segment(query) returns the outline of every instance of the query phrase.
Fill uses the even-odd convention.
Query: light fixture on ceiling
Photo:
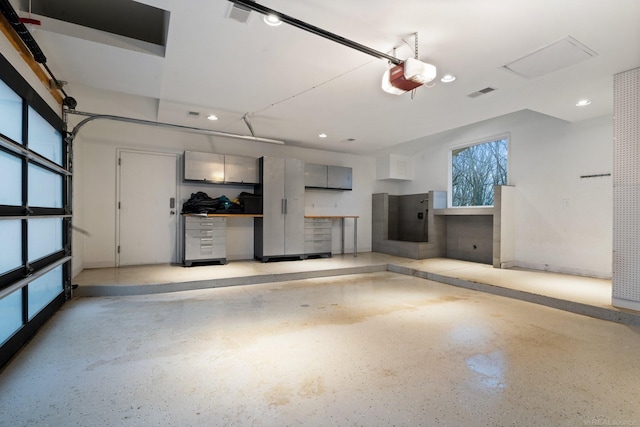
[[[402,94],[430,82],[436,77],[437,71],[434,65],[428,64],[413,58],[408,58],[404,62],[386,71],[383,76],[382,83],[382,88],[385,92],[393,94]]]
[[[448,83],[452,82],[456,80],[456,77],[450,74],[446,74],[439,80],[444,83]]]
[[[275,14],[267,14],[263,16],[263,20],[267,25],[274,26],[278,26],[282,24],[282,22],[279,17]]]
[[[591,104],[591,100],[587,99],[580,99],[576,104],[576,106],[581,107],[586,106]]]
[[[235,5],[263,14],[266,23],[268,15],[275,15],[280,21],[361,52],[381,59],[385,59],[395,66],[388,72],[389,79],[383,78],[382,88],[389,93],[400,94],[410,91],[433,80],[436,76],[436,67],[418,60],[418,35],[414,32],[415,42],[415,58],[404,61],[394,56],[376,50],[305,22],[262,5],[253,0],[228,0]]]
[[[318,135],[320,138],[327,138],[328,135],[324,133],[322,133]]]
[[[218,120],[218,117],[216,116],[217,115],[211,114],[207,116],[207,119],[213,121]]]

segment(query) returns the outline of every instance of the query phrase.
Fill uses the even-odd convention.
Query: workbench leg
[[[345,229],[345,219],[343,218],[340,219],[341,225],[341,254],[344,254],[344,247]]]
[[[357,224],[358,218],[354,218],[354,257],[357,257]]]

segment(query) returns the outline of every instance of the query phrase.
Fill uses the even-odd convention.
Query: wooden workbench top
[[[359,218],[359,216],[347,215],[305,215],[305,218],[333,218],[331,219],[338,218],[336,219],[345,218]]]
[[[256,214],[234,213],[220,213],[218,214],[182,214],[183,216],[198,217],[263,217],[263,215],[261,214]]]

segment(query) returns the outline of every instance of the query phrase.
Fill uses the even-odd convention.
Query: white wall
[[[110,267],[115,265],[116,255],[116,149],[125,149],[179,153],[188,150],[257,157],[266,156],[295,158],[314,163],[323,163],[353,168],[353,191],[332,191],[310,190],[305,193],[306,214],[314,215],[358,215],[358,251],[371,251],[371,195],[374,191],[375,179],[375,157],[359,156],[210,136],[113,121],[96,120],[88,124],[80,130],[74,144],[77,155],[75,179],[81,182],[74,196],[74,202],[77,207],[76,225],[89,232],[91,236],[81,236],[75,247],[77,252],[74,261],[83,268]],[[82,87],[75,87],[73,93],[79,103],[78,110],[155,120],[153,100],[97,91]],[[253,258],[253,219],[231,218],[228,226],[227,247],[229,260]],[[205,191],[213,198],[223,194],[232,199],[242,191],[252,191],[252,187],[234,186],[221,186],[180,183],[180,205],[195,191]],[[353,221],[347,219],[345,234],[345,252],[353,252]],[[333,253],[340,251],[340,227],[336,220],[333,230]],[[84,118],[70,115],[70,128]]]
[[[581,175],[612,173],[612,144],[613,128],[612,117],[607,116],[576,123],[569,123],[530,111],[522,111],[495,119],[489,120],[405,144],[403,154],[411,153],[414,157],[414,181],[398,184],[398,195],[448,189],[448,152],[452,146],[478,141],[505,133],[510,133],[509,168],[509,184],[515,186],[515,265],[524,267],[599,277],[611,277],[612,231],[612,177],[581,179]]]

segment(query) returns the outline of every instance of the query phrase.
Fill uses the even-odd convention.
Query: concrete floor
[[[67,303],[0,375],[0,426],[273,426],[296,425],[374,426],[615,425],[640,425],[640,328],[584,316],[540,305],[388,271],[142,295],[77,298]],[[254,268],[290,270],[317,265],[308,261],[259,265]],[[458,273],[449,277],[471,274],[458,263]],[[441,259],[441,272],[454,266]],[[417,271],[412,260],[402,266]]]
[[[640,312],[621,309],[611,306],[611,280],[575,276],[539,271],[526,271],[515,269],[496,269],[489,265],[442,258],[415,260],[371,252],[364,252],[355,257],[351,254],[335,255],[330,258],[311,259],[299,261],[265,263],[251,260],[231,262],[225,265],[209,265],[187,268],[177,265],[159,265],[115,268],[85,269],[72,281],[80,286],[73,294],[80,297],[91,296],[121,296],[171,292],[229,286],[274,282],[351,274],[389,271],[434,280],[439,282],[523,300],[602,319],[640,326]]]

